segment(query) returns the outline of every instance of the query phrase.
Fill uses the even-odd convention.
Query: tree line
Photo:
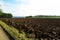
[[[12,18],[13,17],[11,13],[4,13],[0,8],[0,18]]]

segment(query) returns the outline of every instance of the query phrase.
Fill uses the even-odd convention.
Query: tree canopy
[[[13,17],[11,13],[4,13],[0,8],[0,18],[12,18]]]
[[[2,14],[2,10],[0,8],[0,16]]]

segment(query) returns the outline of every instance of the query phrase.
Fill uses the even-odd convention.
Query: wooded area
[[[0,18],[12,18],[13,17],[11,13],[4,13],[0,8]]]

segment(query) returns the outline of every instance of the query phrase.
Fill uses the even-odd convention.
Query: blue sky
[[[0,0],[0,4],[2,5],[1,8],[2,8],[4,12],[11,13],[14,15],[12,16],[25,16],[34,15],[32,16],[37,15],[60,15],[60,0]]]
[[[13,0],[3,0],[4,2],[9,3],[13,3],[15,1]]]

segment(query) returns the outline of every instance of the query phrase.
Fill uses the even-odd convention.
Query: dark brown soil
[[[56,18],[19,18],[21,19],[17,18],[13,19],[15,18],[0,18],[0,20],[4,21],[5,23],[9,25],[14,27],[19,30],[19,32],[20,34],[22,30],[27,34],[26,37],[31,38],[38,38],[38,39],[42,38],[46,38],[50,39],[48,38],[55,39],[60,39],[60,19]]]

